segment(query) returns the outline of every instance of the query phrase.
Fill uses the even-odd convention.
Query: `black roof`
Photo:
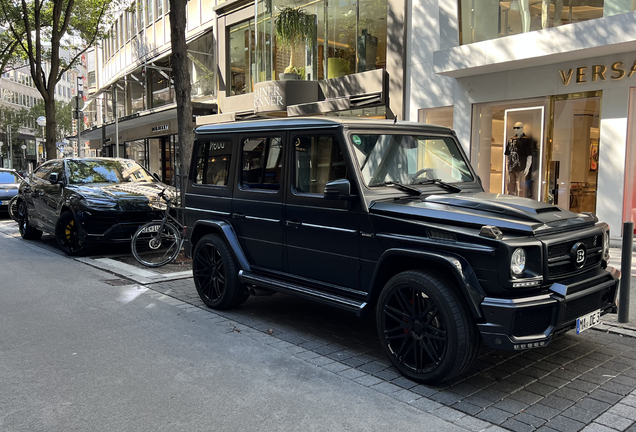
[[[346,128],[363,129],[368,128],[377,129],[398,128],[417,129],[423,132],[449,133],[450,129],[445,127],[416,122],[398,121],[394,125],[394,120],[356,118],[334,117],[300,117],[286,118],[282,118],[238,121],[234,122],[200,126],[196,130],[197,133],[202,135],[212,133],[226,132],[230,133],[237,132],[242,132],[254,130],[267,130],[296,129],[309,127],[314,128],[338,128],[342,127]]]

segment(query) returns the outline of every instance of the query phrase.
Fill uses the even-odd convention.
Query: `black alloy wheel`
[[[444,279],[423,271],[406,271],[395,276],[386,284],[379,298],[376,314],[379,337],[391,361],[402,374],[415,381],[426,383],[434,383],[451,379],[461,373],[473,363],[478,347],[478,334],[471,318]]]
[[[82,254],[86,251],[86,246],[81,238],[79,225],[71,211],[66,211],[60,216],[56,225],[55,236],[58,246],[62,251],[68,255],[75,256]]]
[[[225,241],[217,235],[209,234],[200,239],[194,250],[192,268],[194,281],[198,293],[203,302],[208,306],[215,309],[226,309],[235,307],[244,302],[249,296],[247,290],[240,282],[238,276],[238,268],[234,256]]]
[[[33,240],[38,239],[42,236],[43,232],[33,227],[29,224],[28,217],[28,213],[27,206],[26,202],[22,199],[20,199],[17,205],[17,210],[16,219],[18,223],[19,229],[20,234],[22,238],[28,240]]]

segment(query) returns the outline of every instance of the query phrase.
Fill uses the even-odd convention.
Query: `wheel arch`
[[[474,318],[483,318],[480,304],[485,295],[472,268],[464,258],[451,254],[440,254],[439,252],[419,251],[404,249],[389,249],[383,253],[379,260],[374,272],[368,297],[369,310],[373,310],[383,288],[392,277],[404,271],[411,270],[425,270],[440,276],[450,283],[450,288],[454,290],[462,303],[469,309]]]
[[[204,236],[208,234],[216,234],[220,236],[225,240],[232,251],[237,262],[239,269],[249,271],[251,270],[249,263],[241,247],[236,234],[233,228],[228,222],[221,220],[198,220],[194,225],[189,239],[190,243],[191,253],[193,253],[197,243]]]

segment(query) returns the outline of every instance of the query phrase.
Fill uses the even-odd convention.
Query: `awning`
[[[176,118],[176,104],[171,104],[167,106],[135,114],[119,119],[118,124],[118,128],[120,133],[126,130],[146,125],[150,123],[159,122],[169,120]],[[87,140],[102,139],[102,126],[98,126],[81,132],[81,138]],[[115,135],[115,123],[114,121],[105,125],[106,130],[104,136]],[[72,136],[67,139],[77,139],[77,136]]]

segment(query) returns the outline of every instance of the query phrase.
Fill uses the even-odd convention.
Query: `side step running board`
[[[238,275],[244,284],[252,284],[260,287],[303,297],[355,312],[359,315],[366,305],[366,302],[355,300],[334,294],[316,290],[305,286],[283,281],[260,275],[256,275],[248,271],[240,270]]]

